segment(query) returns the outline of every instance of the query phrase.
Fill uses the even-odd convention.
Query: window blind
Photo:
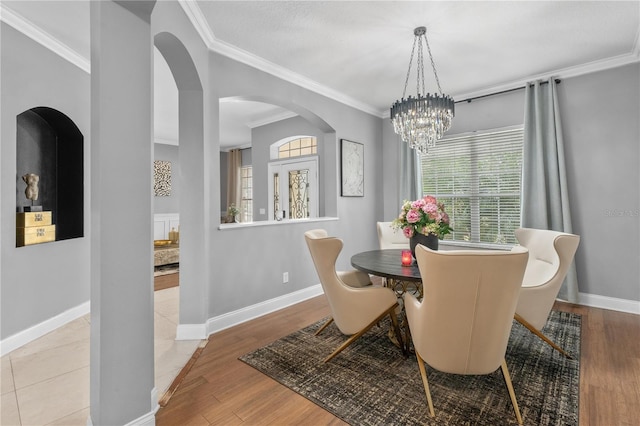
[[[249,222],[253,221],[253,200],[252,196],[253,190],[252,186],[253,182],[252,177],[252,166],[243,166],[241,169],[241,204],[240,209],[242,222]]]
[[[421,169],[424,195],[432,195],[444,203],[451,220],[454,231],[444,239],[474,243],[503,244],[516,244],[514,230],[520,226],[520,204],[523,138],[523,128],[519,127],[460,135],[443,138],[421,158]]]

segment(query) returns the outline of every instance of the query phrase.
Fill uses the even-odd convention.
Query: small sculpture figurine
[[[26,198],[30,200],[34,201],[38,199],[39,191],[38,187],[39,177],[37,174],[29,173],[22,176],[23,181],[27,184],[25,191]]]

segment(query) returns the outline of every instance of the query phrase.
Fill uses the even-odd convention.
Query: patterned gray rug
[[[313,334],[325,321],[321,321],[238,358],[352,425],[498,425],[517,424],[508,393],[500,369],[490,375],[480,376],[451,375],[426,367],[436,416],[433,420],[429,415],[420,375],[415,356],[403,358],[399,349],[390,342],[386,334],[387,324],[372,329],[330,362],[322,365],[321,360],[333,351],[345,338],[333,324],[317,337]],[[581,317],[576,314],[553,311],[543,332],[574,356],[574,360],[566,359],[519,324],[514,321],[506,358],[517,398],[525,425],[578,425],[580,336]]]

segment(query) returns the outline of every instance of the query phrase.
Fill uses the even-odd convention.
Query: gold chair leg
[[[545,342],[561,353],[566,357],[570,359],[574,358],[566,352],[537,329],[518,314],[514,314],[514,318],[529,330]]]
[[[352,343],[365,333],[370,329],[383,318],[387,315],[394,310],[397,305],[397,303],[389,309],[386,310],[360,331],[350,337],[329,356],[323,360],[323,364],[329,361],[345,349]]]
[[[320,334],[323,330],[333,322],[333,318],[331,317],[330,317],[321,328],[317,330],[314,334],[316,336]]]
[[[415,352],[419,367],[426,396],[431,417],[435,417],[434,409],[430,392],[425,368],[424,363],[417,351]]]
[[[515,394],[509,372],[505,360],[503,360],[501,366],[503,374],[509,393],[516,417],[519,425],[523,424],[522,418],[520,413]]]

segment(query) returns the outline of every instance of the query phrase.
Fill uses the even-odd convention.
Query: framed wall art
[[[171,162],[167,161],[163,161],[156,160],[154,163],[154,196],[171,196]]]
[[[341,141],[341,196],[348,197],[364,197],[364,145],[359,143],[343,139]]]

